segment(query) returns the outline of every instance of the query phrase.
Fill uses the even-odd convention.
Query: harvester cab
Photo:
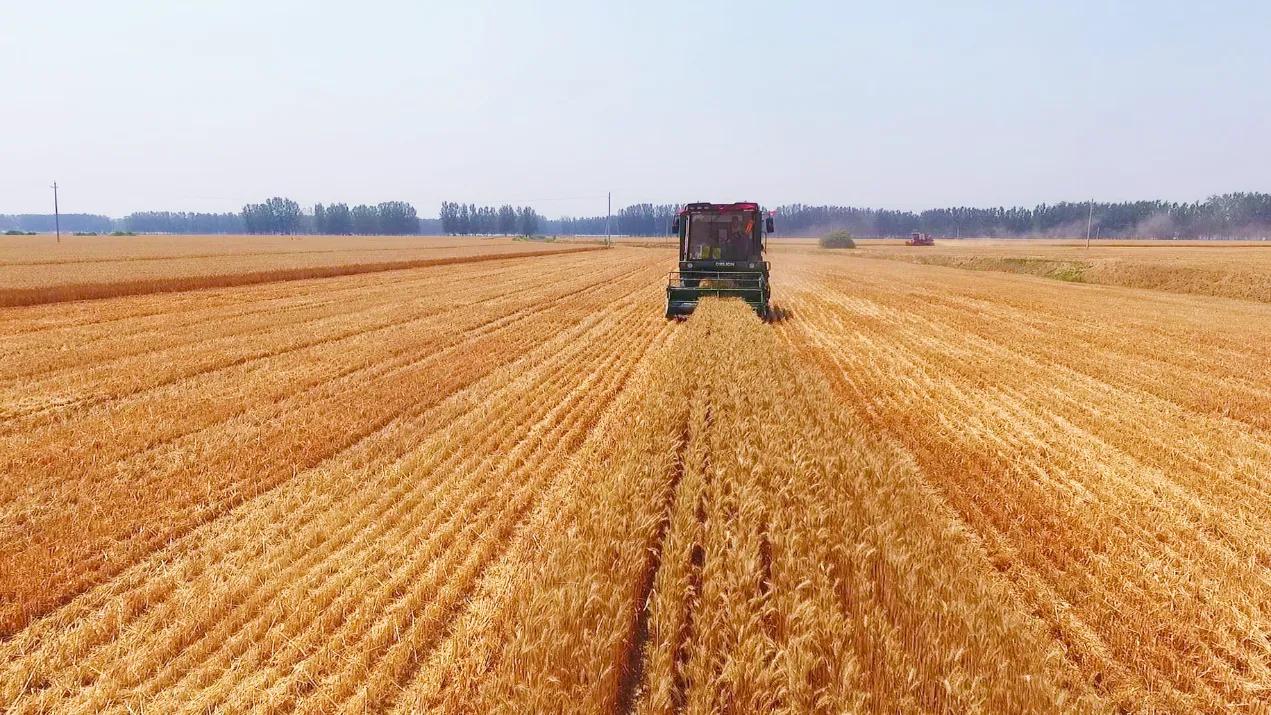
[[[763,259],[766,234],[774,231],[772,217],[765,217],[758,203],[743,202],[730,204],[695,203],[687,204],[677,214],[672,230],[679,238],[678,270],[671,272],[668,279],[666,318],[690,315],[702,296],[737,297],[745,301],[763,318],[767,317],[770,297],[769,263]]]

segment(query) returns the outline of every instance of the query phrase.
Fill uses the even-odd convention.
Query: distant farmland
[[[192,236],[68,237],[63,243],[50,245],[47,236],[0,237],[0,307],[251,284],[485,260],[495,256],[511,257],[582,249],[538,241],[519,241],[507,238],[292,236]]]
[[[830,253],[805,242],[771,243],[776,321],[762,324],[743,304],[708,301],[682,324],[662,319],[664,277],[675,259],[654,240],[613,249],[489,239],[89,238],[63,251],[25,236],[0,248],[0,296],[47,295],[0,311],[0,705],[12,712],[176,711],[709,712],[1256,712],[1271,695],[1271,309],[1256,280],[1271,253],[1261,248],[1105,247],[1092,254],[1050,244],[879,246]],[[1131,264],[1189,276],[1187,285],[1087,279],[1085,285],[1012,269],[1030,260],[1091,261],[1083,276]]]
[[[960,240],[937,240],[936,246],[916,250],[888,241],[862,241],[863,256],[979,270],[999,271],[1043,276],[1061,280],[1162,290],[1173,292],[1229,297],[1271,303],[1271,241],[1094,241],[1089,249],[1083,241],[1038,239]]]

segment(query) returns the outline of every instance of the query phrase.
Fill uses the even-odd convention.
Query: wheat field
[[[933,247],[905,247],[901,241],[861,240],[860,253],[866,257],[972,269],[1034,275],[1069,281],[1225,297],[1271,303],[1271,241],[1192,241],[1096,240],[1087,248],[1084,241],[1055,239],[980,239],[958,240],[938,239]]]
[[[225,286],[192,282],[103,299],[0,308],[0,706],[9,712],[578,712],[582,713],[921,712],[1260,712],[1271,705],[1271,304],[929,265],[791,246],[772,251],[776,319],[765,324],[740,302],[707,301],[684,323],[662,319],[663,285],[674,255],[656,248],[488,253],[483,245],[450,247],[455,261]],[[371,264],[341,255],[330,266]],[[111,273],[96,285],[134,281]]]
[[[19,306],[217,287],[241,286],[284,280],[327,277],[484,260],[589,249],[585,246],[566,247],[550,242],[495,238],[396,236],[189,236],[145,235],[137,236],[66,236],[59,242],[51,242],[48,236],[0,236],[0,306]]]

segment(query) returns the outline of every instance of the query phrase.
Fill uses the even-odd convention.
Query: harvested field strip
[[[1023,607],[1045,620],[1085,679],[1122,707],[1214,712],[1246,709],[1266,697],[1271,679],[1271,646],[1265,626],[1271,601],[1271,519],[1267,478],[1271,455],[1267,400],[1242,402],[1229,415],[1195,394],[1223,394],[1216,374],[1265,396],[1271,379],[1231,361],[1240,344],[1264,352],[1271,313],[1216,302],[1210,312],[1195,300],[1175,318],[1176,297],[1116,292],[1069,291],[1063,310],[1021,321],[1008,305],[989,306],[973,296],[1014,290],[1022,278],[968,279],[935,269],[921,274],[923,289],[943,297],[931,302],[897,294],[890,281],[915,278],[912,270],[861,270],[842,263],[837,276],[823,274],[793,286],[793,323],[781,327],[785,338],[832,377],[843,404],[909,450],[924,474],[987,544]],[[1137,340],[1139,360],[1125,344]]]
[[[388,261],[294,268],[280,268],[264,271],[139,279],[120,279],[106,282],[67,284],[44,287],[7,287],[0,290],[0,306],[24,306],[145,294],[252,285],[260,283],[341,276],[433,266],[600,250],[597,246],[577,246],[555,249]]]
[[[31,306],[21,311],[5,311],[0,317],[7,338],[18,337],[27,332],[84,330],[102,331],[116,324],[126,328],[139,328],[158,323],[169,317],[191,317],[217,315],[223,310],[234,314],[259,311],[269,306],[268,299],[295,302],[301,293],[309,295],[309,304],[320,305],[338,301],[341,296],[357,296],[367,287],[387,287],[396,281],[409,280],[416,274],[389,272],[375,277],[374,283],[334,282],[321,280],[267,283],[255,286],[249,297],[236,290],[212,290],[184,293],[131,296],[128,300],[76,302],[66,304]],[[332,292],[314,291],[313,286],[329,284]],[[498,263],[480,267],[497,269]],[[148,319],[149,323],[136,321]]]
[[[958,535],[959,526],[901,459],[829,406],[829,388],[816,374],[806,373],[744,305],[706,301],[686,325],[624,410],[643,417],[634,424],[617,424],[622,441],[597,431],[573,467],[587,477],[558,515],[562,526],[546,536],[542,559],[519,577],[534,588],[503,607],[509,612],[490,625],[504,628],[505,645],[497,656],[477,649],[491,671],[478,681],[449,684],[469,697],[462,710],[610,712],[626,698],[629,677],[639,679],[629,703],[635,711],[904,710],[1047,711],[1062,703],[1081,710],[1083,687],[1041,641],[1027,617],[1002,606],[999,578],[982,551]],[[445,704],[425,679],[401,704],[407,708]],[[641,585],[653,568],[653,589],[643,602]],[[481,667],[457,666],[455,674],[481,672]],[[634,668],[629,666],[632,647],[640,651]],[[639,630],[647,609],[647,640]]]
[[[222,311],[230,315],[266,309],[270,299],[283,301],[284,305],[320,305],[336,303],[347,297],[358,299],[364,290],[390,289],[394,284],[415,282],[421,274],[410,270],[394,270],[366,276],[364,281],[333,281],[321,279],[271,282],[253,285],[250,292],[231,289],[216,289],[131,296],[127,300],[83,301],[47,305],[25,306],[24,310],[0,310],[0,326],[6,339],[19,338],[30,332],[64,332],[79,329],[109,334],[113,327],[140,329],[158,324],[170,317],[220,316]],[[514,277],[506,269],[511,266],[526,264],[520,259],[499,260],[502,256],[485,261],[465,264],[450,264],[442,275],[461,272],[500,277],[499,282]],[[556,254],[555,261],[584,260],[584,255]],[[325,290],[315,290],[319,285]]]
[[[280,332],[304,325],[321,325],[321,320],[358,318],[358,312],[429,308],[439,313],[466,304],[487,302],[532,286],[545,277],[535,272],[509,277],[505,266],[486,263],[425,271],[409,271],[323,285],[323,290],[315,291],[313,282],[285,283],[298,289],[275,297],[227,304],[203,293],[182,310],[170,305],[167,313],[141,316],[127,314],[112,320],[99,313],[96,321],[76,325],[63,310],[56,327],[43,326],[24,332],[11,327],[0,341],[0,380],[29,377],[59,370],[70,370],[143,353],[159,353],[168,348],[195,345],[199,340],[256,335],[269,331]],[[582,255],[572,259],[561,257],[543,270],[559,278],[587,263]],[[425,282],[438,293],[438,300],[428,305],[402,302],[403,292],[417,293]]]
[[[275,704],[327,710],[331,702],[381,703],[395,695],[394,680],[408,679],[420,656],[460,611],[463,596],[511,542],[518,525],[563,469],[566,460],[612,401],[665,324],[644,315],[647,299],[614,302],[620,309],[605,319],[588,319],[577,330],[563,332],[442,403],[431,420],[401,422],[357,446],[353,452],[223,516],[214,527],[197,530],[161,553],[22,632],[5,647],[25,664],[65,668],[78,685],[73,694],[50,685],[25,695],[30,708],[90,709],[135,702],[157,706],[242,707],[259,701],[265,687]],[[444,425],[399,460],[394,452],[408,435],[435,420]],[[40,637],[63,632],[62,617],[103,624],[71,631],[80,637],[56,644]],[[121,624],[109,606],[121,599],[148,604]],[[8,697],[32,673],[12,671],[2,677]],[[306,608],[290,608],[303,594]],[[371,675],[388,679],[377,687]]]
[[[30,474],[27,464],[41,463],[38,478],[6,479],[0,486],[8,494],[0,515],[8,527],[0,537],[0,554],[10,566],[0,586],[6,632],[109,576],[185,530],[327,458],[409,410],[420,411],[508,360],[636,289],[649,286],[652,264],[575,273],[569,282],[534,293],[486,313],[459,314],[469,327],[452,334],[453,325],[406,327],[365,343],[363,367],[348,346],[337,346],[322,363],[301,351],[281,362],[238,366],[228,374],[212,373],[189,384],[174,384],[124,400],[87,408],[80,419],[51,421],[44,428],[15,431],[5,437],[5,474]],[[87,451],[60,449],[71,439],[93,447]],[[91,513],[110,513],[110,519],[84,519]],[[313,373],[324,364],[337,373]]]
[[[251,367],[258,360],[280,358],[288,353],[313,348],[340,348],[346,343],[433,325],[439,330],[455,328],[453,315],[464,321],[480,315],[501,316],[509,303],[525,302],[515,294],[536,284],[511,280],[499,290],[471,294],[461,286],[451,289],[445,280],[436,286],[422,284],[433,276],[426,276],[420,284],[400,286],[406,291],[426,292],[419,300],[402,301],[402,290],[377,297],[372,305],[362,309],[362,301],[344,303],[312,321],[304,321],[286,307],[277,307],[247,334],[236,331],[234,321],[202,322],[182,332],[175,327],[166,333],[176,342],[172,349],[135,350],[132,336],[125,333],[98,346],[98,350],[76,351],[76,362],[47,377],[0,383],[0,399],[9,402],[8,417],[99,402],[178,382],[182,378],[214,372],[229,367]],[[555,301],[578,287],[562,281],[560,288],[548,288],[545,298]],[[563,266],[538,278],[555,283],[578,267]],[[607,270],[605,277],[610,279],[617,274]]]
[[[324,389],[331,387],[333,380],[345,381],[366,379],[388,369],[415,362],[414,352],[401,352],[401,346],[413,346],[417,350],[427,344],[400,340],[403,335],[400,331],[396,334],[385,335],[384,340],[369,344],[365,364],[356,359],[362,351],[350,351],[355,345],[337,345],[329,360],[338,373],[319,373],[312,384],[322,383]],[[280,398],[292,392],[304,392],[307,382],[297,376],[287,374],[288,363],[264,365],[246,374],[278,384],[278,389],[287,390],[276,395],[268,385],[257,382],[245,383],[246,375],[228,374],[224,382],[234,400],[212,400],[237,414],[254,401],[271,406]],[[459,320],[471,320],[470,328],[459,331],[462,339],[449,335],[444,331],[456,328],[455,322],[421,334],[427,336],[434,334],[443,339],[434,349],[441,350],[461,344],[491,330],[503,330],[513,327],[516,323],[552,305],[551,300],[527,313],[519,310],[509,313],[503,308],[503,315],[494,321],[489,316],[461,314]],[[147,394],[137,409],[144,409],[144,414],[153,415],[156,409],[182,409],[180,405],[171,403],[171,399],[191,390],[210,398],[215,397],[216,391],[206,384],[199,384],[179,391],[161,390],[152,396]],[[34,440],[34,444],[13,448],[12,453],[27,453],[41,442],[61,442],[61,438],[47,434],[28,434],[24,432],[14,438]],[[204,425],[225,419],[221,413],[202,411],[172,426],[184,426],[178,435],[189,434],[191,420],[209,418]],[[119,419],[119,407],[109,405],[103,416],[103,430],[110,429],[110,422],[130,423],[137,420]],[[120,449],[122,454],[129,450],[126,440],[121,440],[116,426],[110,444],[101,447]],[[152,427],[147,431],[138,432],[138,436],[150,447],[158,446],[157,435]],[[307,354],[304,360],[296,364],[307,376],[316,365],[322,365]],[[75,424],[75,429],[81,434],[92,415],[84,415]],[[445,358],[445,353],[426,357],[433,362],[439,362]],[[60,421],[49,426],[51,430],[59,430],[68,428]]]
[[[172,255],[115,255],[81,256],[53,259],[7,259],[0,256],[0,266],[22,266],[61,265],[91,263],[113,263],[175,261],[195,259],[232,257],[238,259],[265,256],[304,256],[309,255],[356,254],[363,255],[385,253],[408,253],[439,250],[444,251],[462,247],[489,247],[489,239],[476,238],[467,240],[452,239],[443,244],[428,246],[376,247],[368,249],[344,248],[281,250],[240,250],[231,248],[218,252],[190,253],[179,252]]]

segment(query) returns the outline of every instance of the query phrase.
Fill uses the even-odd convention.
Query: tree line
[[[238,213],[214,213],[159,211],[135,212],[118,219],[94,214],[61,214],[60,222],[63,232],[96,232],[126,231],[138,233],[209,234],[292,234],[381,235],[436,234],[441,230],[437,219],[419,219],[415,208],[407,202],[396,201],[350,207],[342,203],[328,205],[318,204],[306,211],[292,199],[273,197],[260,203],[248,204]],[[52,232],[55,227],[53,214],[24,214],[20,215],[0,215],[0,230]]]
[[[279,234],[306,233],[344,235],[407,235],[420,233],[420,224],[415,207],[408,202],[398,201],[383,202],[376,205],[357,205],[351,208],[347,204],[337,203],[327,206],[317,203],[310,212],[303,211],[298,203],[291,199],[280,197],[273,197],[261,203],[244,205],[241,213],[244,232],[252,234],[268,233]]]
[[[818,235],[833,230],[847,230],[857,236],[868,237],[902,236],[915,231],[950,237],[1084,236],[1089,222],[1092,234],[1101,237],[1204,238],[1266,237],[1271,234],[1271,193],[1231,193],[1211,197],[1203,201],[1184,203],[1160,201],[1110,202],[1065,202],[1039,205],[1032,208],[981,208],[957,207],[913,212],[837,206],[811,206],[796,204],[778,207],[775,211],[778,230],[784,235]]]
[[[439,220],[442,233],[453,235],[516,235],[531,236],[538,233],[544,220],[531,206],[515,207],[506,204],[496,207],[443,201],[440,209]]]
[[[646,236],[661,235],[669,232],[678,207],[672,204],[663,204],[639,203],[622,208],[607,222],[605,216],[576,218],[566,216],[558,220],[555,232],[566,235],[604,235],[608,226],[608,232],[617,235],[642,235]]]
[[[1084,236],[1089,221],[1092,235],[1103,237],[1184,238],[1230,238],[1271,236],[1271,193],[1229,193],[1190,203],[1158,201],[1111,202],[1064,202],[1038,205],[1032,208],[1014,207],[977,208],[965,207],[931,209],[918,212],[833,205],[786,204],[773,210],[779,236],[816,236],[843,229],[859,237],[900,237],[915,231],[950,237]],[[619,210],[610,220],[610,232],[621,235],[660,235],[667,231],[678,207],[672,205],[635,204]],[[605,233],[606,216],[579,218],[566,217],[548,223],[550,231],[566,235],[596,235]]]
[[[207,213],[189,212],[148,211],[131,213],[118,222],[120,229],[137,233],[217,234],[222,233],[243,233],[243,224],[241,215],[233,213]]]
[[[1084,236],[1088,218],[1095,237],[1230,238],[1271,236],[1271,194],[1251,192],[1218,195],[1194,202],[1139,201],[1127,202],[1063,202],[1032,207],[951,207],[917,212],[844,206],[791,204],[774,209],[779,236],[813,236],[844,229],[859,237],[903,236],[915,231],[950,237]],[[531,207],[495,206],[442,202],[439,219],[419,218],[412,204],[395,200],[374,205],[318,204],[307,210],[291,199],[277,197],[247,205],[238,214],[158,211],[136,212],[117,219],[95,214],[61,214],[61,227],[64,232],[209,233],[247,233],[367,235],[378,234],[532,235],[542,233],[569,235],[603,235],[606,230],[606,216],[544,218]],[[667,232],[678,206],[670,204],[639,203],[622,208],[609,219],[609,232],[620,235],[661,235]],[[0,214],[0,230],[51,232],[54,228],[53,214]]]
[[[60,229],[65,232],[91,232],[106,233],[117,229],[117,220],[103,215],[79,213],[60,214]],[[51,214],[0,214],[0,231],[14,230],[18,231],[51,232],[55,231],[55,215]]]

